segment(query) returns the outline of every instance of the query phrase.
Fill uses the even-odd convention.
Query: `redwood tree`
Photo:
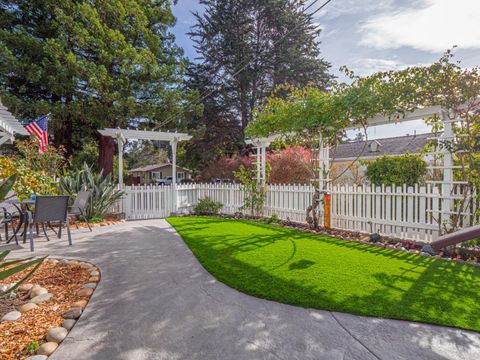
[[[106,1],[66,0],[60,1],[46,0],[6,0],[0,2],[0,88],[2,100],[19,118],[31,119],[41,114],[51,113],[54,144],[63,144],[69,155],[79,151],[87,139],[99,140],[97,129],[104,127],[124,127],[132,123],[142,126],[153,126],[178,110],[184,99],[184,92],[179,90],[177,85],[182,81],[185,62],[169,30],[175,21],[171,8],[171,0],[119,0]],[[110,148],[101,150],[102,155],[111,154],[110,143],[101,141]]]

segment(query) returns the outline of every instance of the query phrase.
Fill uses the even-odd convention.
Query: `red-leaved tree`
[[[267,161],[270,167],[270,172],[268,182],[274,184],[309,184],[311,179],[314,177],[311,164],[312,162],[312,152],[300,146],[293,146],[280,151],[275,152],[268,154]]]
[[[209,181],[216,178],[223,179],[235,179],[234,172],[238,171],[242,165],[246,168],[252,167],[254,162],[254,157],[234,155],[235,156],[226,156],[209,162],[206,167],[202,171],[200,177],[200,181]]]

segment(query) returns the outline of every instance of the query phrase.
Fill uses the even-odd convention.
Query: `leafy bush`
[[[30,139],[23,141],[18,141],[15,143],[20,155],[20,161],[22,161],[27,168],[33,171],[48,175],[54,177],[58,175],[62,169],[67,165],[69,161],[66,157],[66,152],[64,146],[57,147],[50,145],[46,145],[44,152],[39,153],[39,147],[40,145],[38,139],[31,137]]]
[[[240,182],[244,187],[244,205],[242,206],[242,210],[249,210],[252,216],[259,216],[263,212],[263,208],[265,201],[266,193],[266,189],[257,181],[256,176],[256,171],[253,169],[248,170],[243,166],[241,166],[238,172],[234,172],[235,176]]]
[[[406,184],[410,186],[420,182],[427,172],[427,165],[423,159],[418,155],[406,154],[408,155],[396,156],[385,156],[370,162],[366,162],[367,168],[365,175],[372,184],[379,185],[383,184],[388,185],[401,185]]]
[[[28,198],[33,194],[40,194],[44,195],[55,194],[57,193],[57,188],[53,177],[45,172],[39,171],[35,171],[28,167],[24,160],[18,160],[14,158],[5,157],[1,156],[0,159],[0,179],[5,179],[13,175],[16,175],[16,180],[13,186],[13,189],[17,194],[20,200]]]
[[[223,205],[222,203],[211,200],[208,196],[204,198],[200,199],[196,205],[193,210],[195,214],[200,215],[213,215],[218,214],[221,209],[222,209]]]
[[[124,192],[117,189],[117,185],[113,180],[111,174],[104,176],[102,171],[97,173],[88,164],[84,163],[83,167],[64,176],[60,180],[59,186],[62,193],[74,197],[80,191],[90,191],[90,196],[89,203],[86,209],[86,216],[88,219],[99,218],[104,218],[107,213],[117,201],[123,197]]]
[[[282,222],[282,221],[278,216],[276,213],[271,213],[273,214],[269,217],[264,219],[263,221],[268,224],[281,224]]]
[[[99,152],[99,145],[94,141],[88,141],[83,144],[82,149],[74,154],[72,159],[71,166],[74,169],[78,169],[82,168],[85,163],[91,166],[95,166],[98,164]]]

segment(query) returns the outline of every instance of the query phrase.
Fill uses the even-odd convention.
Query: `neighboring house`
[[[168,163],[163,164],[159,164],[151,165],[130,170],[129,173],[132,177],[135,184],[147,185],[156,183],[160,180],[172,176],[172,164]],[[191,170],[178,166],[176,167],[177,181],[180,182],[183,180],[187,180],[191,178]]]
[[[352,141],[339,144],[337,147],[330,150],[330,159],[332,166],[330,177],[337,184],[360,184],[364,183],[366,166],[362,165],[360,161],[366,161],[375,159],[384,156],[397,156],[407,154],[420,154],[427,144],[432,136],[431,132],[426,134],[410,135],[398,137],[369,140]]]

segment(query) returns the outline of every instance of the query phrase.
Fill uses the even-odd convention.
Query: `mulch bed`
[[[23,314],[17,321],[0,323],[0,359],[23,359],[34,354],[28,351],[29,344],[37,343],[39,345],[44,342],[46,334],[51,328],[61,325],[63,320],[61,314],[70,308],[72,303],[81,299],[76,294],[89,279],[90,275],[88,270],[81,267],[77,264],[65,264],[61,262],[56,263],[46,260],[26,283],[37,284],[45,288],[54,295],[52,299],[39,304],[37,308]],[[28,293],[18,291],[18,298],[12,299],[0,300],[0,317],[22,304],[28,302]],[[6,284],[18,281],[28,270],[10,277],[0,283]]]
[[[120,224],[126,222],[126,220],[117,217],[109,216],[102,221],[103,222],[94,223],[90,223],[91,228],[96,227],[100,227],[114,225]],[[88,227],[87,223],[83,222],[78,222],[78,227],[81,228],[88,228]],[[74,223],[71,225],[73,229],[77,226]]]

